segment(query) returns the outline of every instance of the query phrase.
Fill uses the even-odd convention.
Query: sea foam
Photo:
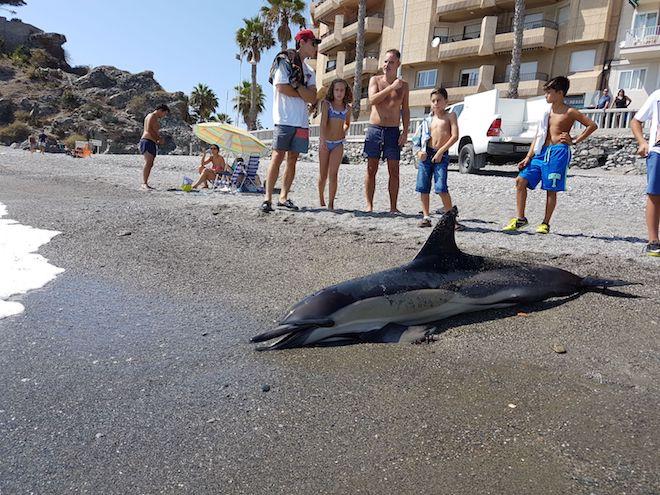
[[[13,220],[4,218],[7,214],[6,206],[0,203],[0,319],[20,313],[25,309],[21,303],[14,301],[7,301],[10,297],[26,293],[30,290],[42,287],[65,270],[48,263],[47,259],[36,253],[40,246],[47,243],[60,232],[55,231],[38,229],[27,225],[23,225]]]

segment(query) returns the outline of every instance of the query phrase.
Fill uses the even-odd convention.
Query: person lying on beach
[[[231,167],[229,167],[223,157],[219,153],[219,147],[216,145],[211,145],[210,150],[210,155],[207,159],[207,149],[203,152],[200,165],[198,169],[200,176],[196,183],[191,186],[195,189],[203,184],[202,188],[208,188],[208,181],[214,182],[219,174],[231,176]]]
[[[346,81],[342,79],[334,79],[330,85],[326,97],[321,103],[321,112],[319,148],[319,165],[320,169],[318,187],[320,206],[325,208],[325,186],[329,181],[328,209],[332,211],[337,190],[337,181],[338,171],[343,157],[345,137],[350,125],[350,114],[352,98],[352,90]]]

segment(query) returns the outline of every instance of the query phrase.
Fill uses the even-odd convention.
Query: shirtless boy
[[[386,52],[383,64],[383,74],[371,77],[368,90],[369,100],[371,105],[370,124],[366,132],[364,150],[364,155],[368,160],[367,173],[365,179],[366,208],[368,212],[373,211],[373,203],[376,175],[380,158],[387,160],[389,179],[390,213],[398,213],[397,205],[399,186],[399,172],[400,150],[406,144],[410,118],[409,103],[409,87],[407,83],[397,77],[397,70],[400,65],[400,52],[394,48]],[[403,121],[403,131],[399,128],[402,119]]]
[[[552,79],[544,85],[546,101],[550,104],[539,124],[535,140],[532,143],[527,155],[518,165],[520,172],[516,180],[517,217],[513,219],[504,227],[503,231],[515,231],[529,224],[525,212],[528,188],[534,190],[540,181],[541,187],[547,194],[544,221],[536,228],[537,233],[548,234],[550,230],[550,221],[556,205],[558,191],[564,191],[566,186],[566,177],[571,158],[570,146],[581,143],[599,127],[589,118],[577,110],[566,105],[564,99],[570,84],[566,77],[560,76]],[[585,130],[575,139],[571,138],[570,131],[576,121],[585,126]]]
[[[421,123],[412,139],[414,153],[419,160],[416,189],[421,195],[423,218],[419,225],[421,227],[431,227],[430,206],[430,193],[432,179],[435,183],[435,193],[440,195],[445,211],[449,211],[452,207],[452,200],[448,190],[447,181],[447,173],[449,161],[448,150],[459,138],[459,134],[456,114],[445,112],[448,97],[447,92],[443,87],[434,89],[431,93],[431,114]],[[462,228],[461,224],[456,224],[457,230]]]
[[[143,182],[141,186],[141,190],[150,190],[155,189],[148,184],[149,177],[158,150],[157,145],[162,143],[162,139],[159,132],[160,128],[159,120],[167,115],[170,111],[168,106],[163,104],[158,106],[155,110],[147,115],[144,120],[144,129],[143,134],[139,142],[139,149],[144,158],[145,162],[143,170]]]

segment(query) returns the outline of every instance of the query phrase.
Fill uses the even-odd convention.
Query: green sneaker
[[[550,228],[549,224],[543,223],[542,223],[537,227],[536,232],[536,233],[543,234],[548,234],[550,230]]]
[[[660,242],[657,241],[648,243],[645,249],[645,253],[649,256],[656,257],[660,257]]]
[[[528,220],[525,218],[520,219],[518,218],[512,218],[510,222],[503,228],[503,231],[516,231],[528,225]]]

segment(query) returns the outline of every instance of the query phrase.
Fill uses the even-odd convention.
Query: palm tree
[[[292,34],[290,28],[291,23],[298,25],[301,29],[306,27],[306,23],[304,15],[306,6],[304,0],[266,0],[269,5],[261,7],[260,12],[262,17],[265,22],[271,29],[277,26],[277,38],[280,43],[282,51],[286,50],[288,43],[292,38]]]
[[[251,83],[243,80],[242,85],[234,87],[234,91],[239,95],[233,98],[234,105],[233,109],[238,111],[249,128],[252,91],[252,87]],[[261,113],[264,109],[265,103],[265,97],[261,85],[257,84],[256,91],[257,111],[257,115]],[[257,119],[255,118],[255,127],[256,128]]]
[[[208,121],[210,116],[215,110],[218,104],[217,98],[214,92],[209,87],[204,84],[199,83],[198,85],[194,87],[191,93],[189,101],[190,106],[192,107],[197,118],[198,122]]]
[[[241,55],[246,57],[251,66],[251,86],[250,110],[246,121],[249,130],[254,130],[257,116],[259,112],[257,104],[257,65],[261,58],[261,52],[274,46],[275,41],[269,28],[257,15],[255,17],[243,19],[245,26],[239,29],[236,34],[236,41],[240,51]]]
[[[210,116],[209,121],[230,124],[230,126],[233,122],[230,116],[224,113],[217,113],[215,114]]]
[[[513,23],[514,39],[512,53],[510,77],[508,95],[509,98],[518,98],[518,89],[520,78],[520,70],[521,56],[523,41],[525,6],[524,0],[515,0]]]
[[[365,28],[366,6],[366,0],[359,0],[358,9],[357,33],[356,48],[356,56],[355,75],[353,92],[354,98],[352,114],[355,121],[359,118],[362,89],[362,80],[363,64],[365,44]]]

